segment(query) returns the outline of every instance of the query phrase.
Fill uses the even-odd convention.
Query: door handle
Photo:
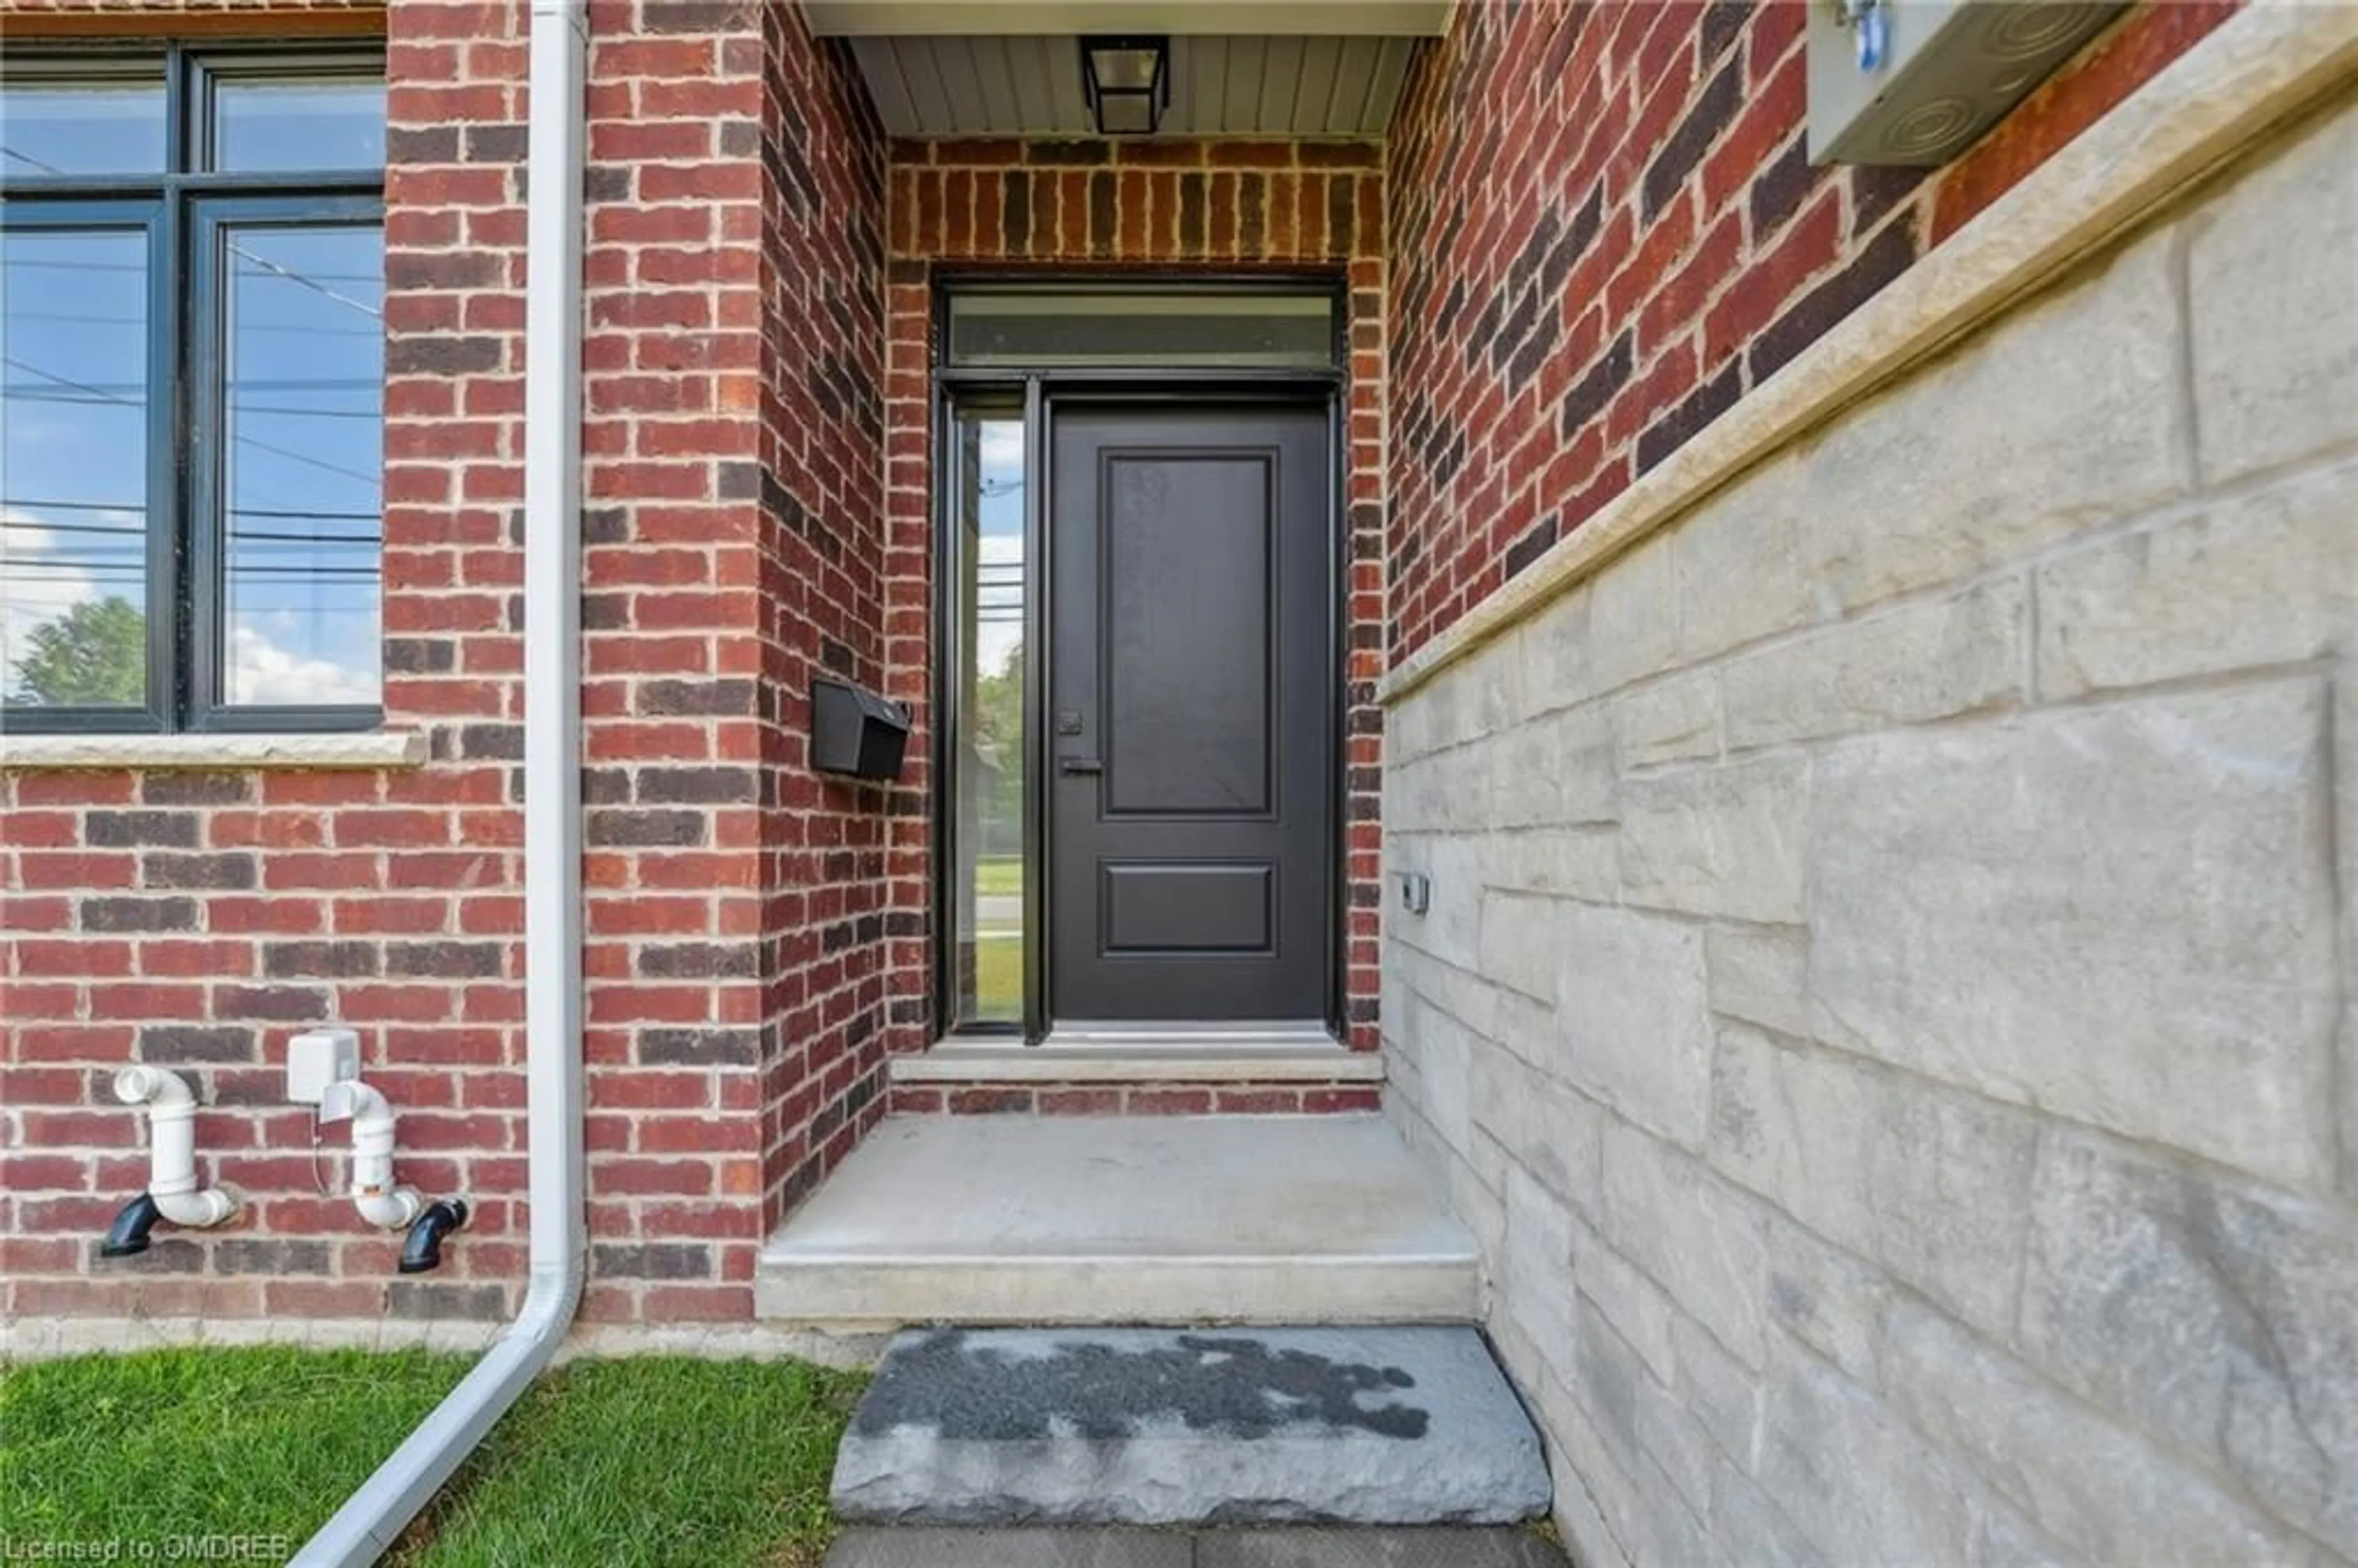
[[[1059,760],[1059,773],[1068,775],[1096,775],[1104,773],[1104,764],[1100,759],[1091,758],[1065,757]]]

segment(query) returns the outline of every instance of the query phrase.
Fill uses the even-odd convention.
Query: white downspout
[[[305,1568],[362,1568],[376,1562],[554,1355],[580,1300],[586,1251],[581,1025],[579,514],[586,0],[532,0],[528,105],[524,714],[525,979],[530,1285],[517,1319],[459,1384],[293,1559]]]
[[[183,1080],[173,1072],[154,1066],[135,1065],[121,1069],[113,1079],[114,1093],[124,1105],[146,1105],[150,1130],[151,1173],[146,1190],[163,1218],[177,1226],[202,1227],[221,1224],[238,1212],[235,1195],[222,1187],[200,1188],[196,1173],[194,1151],[195,1098]]]

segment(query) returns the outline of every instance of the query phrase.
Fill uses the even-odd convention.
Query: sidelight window
[[[954,1019],[957,1026],[1021,1026],[1024,1021],[1026,957],[1024,795],[1028,750],[1024,628],[1033,577],[1025,546],[1026,439],[1022,406],[985,402],[955,406],[948,422],[948,524],[952,605],[950,760],[955,802],[950,828]]]

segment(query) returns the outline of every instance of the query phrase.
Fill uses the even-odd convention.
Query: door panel
[[[1310,1020],[1324,1016],[1332,952],[1328,902],[1334,853],[1330,462],[1326,414],[1321,406],[1059,406],[1051,411],[1049,703],[1055,760],[1049,811],[1050,1009],[1064,1020]]]
[[[1130,955],[1195,952],[1269,953],[1273,950],[1275,869],[1268,864],[1115,863],[1101,865],[1102,951]]]
[[[1271,593],[1277,582],[1275,463],[1269,455],[1106,453],[1102,467],[1107,502],[1101,551],[1107,612],[1102,631],[1107,683],[1101,752],[1108,762],[1105,808],[1111,814],[1268,815],[1271,809],[1275,662]]]

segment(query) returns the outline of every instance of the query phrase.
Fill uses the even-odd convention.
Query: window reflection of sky
[[[0,135],[5,135],[4,172],[16,175],[148,174],[161,172],[165,167],[166,114],[162,83],[152,81],[95,86],[85,83],[47,88],[28,83],[11,83],[0,100]]]
[[[224,447],[226,699],[238,704],[373,703],[378,692],[382,437],[382,241],[375,228],[254,228],[226,231]],[[146,237],[136,230],[84,232],[18,231],[0,246],[0,694],[16,696],[33,630],[66,615],[76,603],[116,597],[145,610]]]
[[[1023,438],[1021,419],[984,421],[979,442],[980,591],[977,649],[978,671],[985,676],[1002,673],[1021,640],[1025,581],[1023,545]]]
[[[211,226],[205,197],[191,207],[192,234],[219,243],[220,299],[189,301],[193,327],[217,320],[219,341],[187,345],[192,369],[214,368],[220,427],[182,434],[218,449],[224,698],[233,704],[369,704],[379,698],[383,428],[383,243],[377,225],[283,222]],[[165,497],[147,495],[150,343],[174,323],[149,320],[148,235],[138,227],[19,228],[0,234],[0,698],[27,697],[23,663],[38,628],[57,625],[79,607],[116,600],[147,614],[147,527],[165,521]],[[143,79],[14,81],[0,89],[0,175],[36,179],[162,172],[168,113],[159,55]],[[384,83],[373,76],[329,73],[214,78],[215,167],[227,169],[381,169],[384,145]],[[136,196],[98,221],[137,224]],[[76,210],[43,205],[42,222]]]
[[[16,696],[34,633],[82,603],[117,597],[145,611],[146,238],[137,230],[97,233],[13,232],[0,238],[0,696]]]
[[[379,648],[378,563],[381,552],[382,329],[381,239],[370,229],[249,230],[237,236],[227,329],[229,381],[224,495],[230,516],[225,589],[231,640],[224,696],[233,703],[317,702],[363,703],[375,700]]]

